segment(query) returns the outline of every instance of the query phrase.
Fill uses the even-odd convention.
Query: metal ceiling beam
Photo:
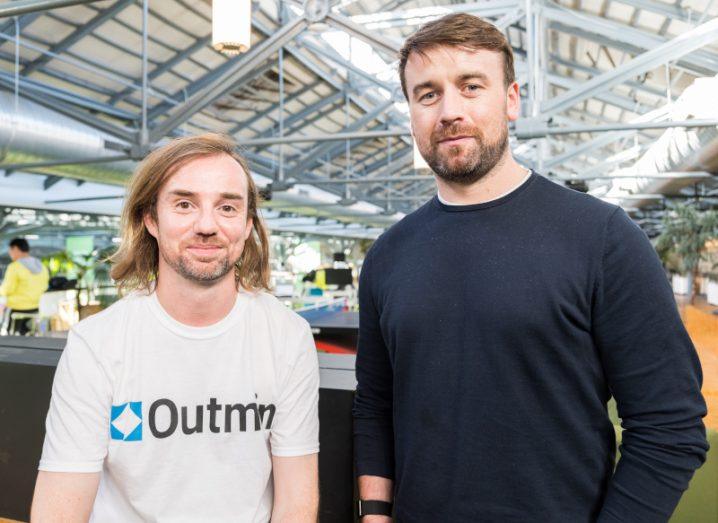
[[[0,18],[23,15],[23,14],[65,7],[82,4],[86,4],[99,1],[101,0],[17,0],[15,1],[6,2],[0,6]]]
[[[671,20],[677,20],[689,24],[694,23],[705,13],[697,12],[690,8],[681,7],[679,3],[673,4],[660,1],[646,0],[620,0],[621,3],[631,6],[639,10],[643,10],[662,15]]]
[[[403,11],[389,11],[383,8],[373,14],[357,15],[351,16],[349,20],[358,24],[381,24],[382,28],[398,24],[405,26],[408,20],[429,19],[451,13],[470,13],[483,18],[490,18],[499,17],[521,5],[517,0],[486,0],[464,4],[442,5],[416,8]]]
[[[305,107],[298,112],[293,114],[284,120],[285,131],[292,131],[291,127],[298,122],[300,122],[307,117],[316,113],[328,105],[331,105],[330,109],[333,110],[337,101],[343,101],[345,96],[344,92],[336,92],[328,97],[321,98],[316,102]],[[256,139],[258,139],[272,136],[275,129],[274,127],[270,127],[259,134]],[[285,99],[285,106],[287,102]]]
[[[209,44],[211,41],[211,35],[198,40],[187,48],[183,50],[151,71],[148,76],[148,80],[153,80],[168,71],[173,67],[193,54]],[[115,104],[130,94],[135,89],[127,88],[112,96],[109,101],[110,104]]]
[[[639,75],[656,67],[681,57],[718,39],[718,19],[714,19],[668,41],[657,47],[638,56],[616,68],[601,74],[562,94],[543,103],[541,109],[542,115],[551,115],[562,111],[586,99],[596,95],[614,86]]]
[[[92,19],[76,28],[72,33],[57,43],[51,46],[50,51],[56,54],[60,53],[67,49],[92,32],[98,27],[116,16],[135,0],[121,0],[114,5],[101,11]],[[23,69],[22,74],[26,75],[30,75],[33,71],[47,63],[51,58],[47,55],[43,55],[28,64]]]
[[[239,123],[228,132],[231,136],[245,128],[250,128],[259,120],[270,117],[272,113],[278,109],[276,105],[272,105],[272,106],[263,111],[257,113],[248,120]],[[323,83],[322,80],[318,80],[310,84],[305,86],[285,99],[285,104],[288,104],[299,98],[308,92],[311,91]]]
[[[322,47],[317,45],[305,38],[301,38],[302,46],[308,49],[315,54],[328,59],[335,63],[381,88],[383,88],[392,93],[394,89],[399,87],[398,83],[391,83],[380,80],[373,75],[361,69],[344,58],[337,52],[328,46]]]
[[[20,40],[20,45],[41,54],[48,54],[55,59],[93,74],[125,86],[137,88],[132,79],[119,73],[110,66],[82,57],[78,57],[68,50],[63,55],[52,53],[43,47],[32,43],[30,38],[26,37]],[[4,33],[0,33],[0,38],[11,41],[15,40],[15,36]],[[157,91],[153,91],[153,95],[161,99],[167,98],[165,95]],[[43,42],[39,39],[34,38],[31,40],[39,42],[43,45],[50,46],[48,42]],[[51,74],[48,69],[47,74]]]
[[[211,71],[186,87],[177,91],[172,95],[172,99],[184,99],[188,102],[191,97],[197,94],[201,94],[203,89],[224,75],[235,65],[233,61],[227,61],[215,70]],[[239,88],[248,82],[264,74],[275,66],[272,62],[268,62],[260,66],[247,71],[240,77],[236,78],[231,88],[235,90]],[[157,103],[149,112],[149,117],[151,120],[166,113],[171,108],[177,106],[180,102],[175,101],[175,103]],[[214,101],[222,95],[219,95]]]
[[[616,44],[624,44],[633,54],[637,54],[636,49],[652,50],[670,40],[667,38],[597,16],[582,12],[576,12],[566,8],[543,6],[541,10],[542,15],[551,21],[559,24],[555,29],[577,35],[603,44],[609,47],[623,49]],[[718,72],[718,55],[704,51],[696,51],[682,58],[678,63],[704,74],[710,71]],[[580,32],[572,31],[564,26],[579,28]]]
[[[325,143],[308,152],[304,160],[302,160],[288,169],[292,176],[300,176],[309,168],[317,163],[317,159],[322,157],[328,153],[331,157],[336,149],[335,145],[331,143]],[[360,129],[385,112],[387,108],[393,104],[392,100],[377,106],[372,110],[348,126],[343,133],[337,133],[345,135],[343,139],[359,138],[359,136],[351,136],[351,134]],[[339,148],[343,150],[343,145],[339,143]],[[324,135],[328,138],[332,135]]]
[[[371,31],[350,19],[336,13],[330,11],[327,15],[325,21],[331,26],[363,40],[370,44],[376,50],[381,51],[395,58],[402,44],[383,36],[378,31]]]
[[[693,119],[691,120],[658,122],[624,123],[618,122],[613,124],[595,125],[579,125],[563,127],[548,127],[527,133],[517,130],[516,135],[518,139],[529,139],[552,135],[557,135],[600,132],[632,130],[658,129],[679,128],[693,128],[718,127],[718,119]]]
[[[611,105],[633,113],[641,114],[642,105],[633,100],[611,92],[605,92],[603,93],[595,93],[592,97],[603,103]],[[550,84],[563,88],[570,92],[575,89],[579,89],[585,82],[549,72],[546,76]]]
[[[309,57],[301,47],[290,43],[285,46],[285,51],[291,54],[293,58],[313,73],[333,87],[337,90],[343,90],[345,87],[343,80],[338,78],[335,70],[326,71],[317,65],[312,58]],[[370,111],[373,106],[361,97],[354,94],[350,93],[350,100],[365,111]],[[254,28],[268,36],[272,34],[277,28],[271,29],[254,20]],[[390,110],[383,116],[388,120],[393,120],[399,124],[403,125],[407,122],[402,114],[398,120]],[[365,93],[366,97],[370,99],[369,93]]]
[[[297,18],[283,26],[271,37],[257,45],[239,60],[232,60],[232,66],[223,75],[213,81],[203,90],[197,93],[184,103],[170,110],[167,118],[150,131],[150,142],[156,142],[213,101],[224,94],[236,84],[237,79],[251,72],[267,60],[281,47],[308,27],[308,21],[303,18]]]
[[[606,72],[601,70],[578,63],[569,59],[564,58],[557,54],[550,54],[550,61],[555,64],[586,73],[593,77]],[[633,81],[627,81],[622,84],[636,91],[641,91],[652,96],[665,98],[666,94],[665,91],[649,86],[644,83]],[[569,77],[573,79],[578,80],[574,77]]]
[[[101,113],[130,122],[137,118],[135,114],[102,103],[90,98],[83,97],[69,91],[50,86],[32,79],[20,77],[19,82],[21,92],[28,90],[46,94],[53,97],[93,111]],[[5,85],[9,85],[14,82],[14,75],[0,71],[0,77],[6,81]]]
[[[23,15],[18,18],[18,24],[21,32],[26,26],[29,25],[43,13],[39,12],[33,12],[28,14]],[[14,31],[15,27],[15,21],[11,19],[0,25],[0,32]]]
[[[606,146],[616,141],[632,136],[637,131],[622,131],[611,133],[607,133],[587,142],[582,143],[561,154],[549,159],[544,162],[544,168],[550,168],[559,165],[575,157]],[[657,121],[665,119],[668,115],[668,107],[664,106],[640,116],[631,121],[631,123],[636,123]]]
[[[582,176],[554,177],[555,180],[566,181],[576,180],[580,181],[601,180],[628,179],[642,178],[651,179],[694,179],[698,180],[705,179],[718,179],[718,178],[710,173],[701,171],[694,172],[677,172],[643,173],[615,175],[591,176]]]
[[[317,134],[293,136],[261,138],[243,140],[239,140],[239,144],[243,146],[260,146],[295,143],[325,142],[361,139],[371,139],[402,136],[407,136],[411,134],[410,129],[387,129],[389,130],[365,131],[351,131],[328,134]],[[371,118],[366,118],[370,115],[365,115],[355,123],[362,121],[360,125],[353,125],[348,128],[350,129],[354,128],[358,129],[373,119],[378,115],[370,113]],[[321,154],[312,152],[312,156],[321,156]],[[387,106],[381,106],[384,110]]]

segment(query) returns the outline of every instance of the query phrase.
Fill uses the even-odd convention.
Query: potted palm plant
[[[690,296],[692,304],[697,293],[697,286],[700,275],[699,265],[702,260],[708,260],[708,243],[718,237],[718,212],[711,210],[700,211],[694,204],[681,204],[665,214],[663,221],[663,229],[657,240],[656,248],[667,269],[673,274],[673,282],[674,292]]]

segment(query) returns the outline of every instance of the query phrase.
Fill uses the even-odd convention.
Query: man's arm
[[[706,413],[706,406],[700,391],[702,378],[700,363],[678,313],[672,291],[655,252],[644,234],[619,208],[611,217],[606,228],[602,270],[596,289],[593,324],[594,336],[611,391],[616,400],[623,427],[621,457],[607,491],[598,521],[603,523],[623,521],[668,521],[695,470],[704,462],[708,447],[702,418]]]
[[[393,498],[393,481],[384,477],[363,475],[358,477],[359,497],[364,500],[375,500],[391,502]],[[361,523],[391,523],[392,519],[388,516],[374,515],[362,517]]]
[[[393,412],[393,372],[387,347],[384,342],[379,323],[379,314],[372,287],[371,250],[363,266],[359,287],[360,326],[356,364],[357,388],[353,409],[354,426],[355,469],[358,477],[359,495],[361,500],[393,501],[394,455]],[[361,519],[363,523],[382,523],[391,519],[384,516],[368,516]]]
[[[273,468],[274,500],[271,523],[316,523],[318,515],[319,494],[318,481],[318,453],[303,456],[287,457],[272,456]]]
[[[100,480],[100,473],[72,473],[40,471],[36,482],[31,511],[31,523],[51,523],[55,522],[72,523],[87,522],[90,516]]]
[[[0,296],[8,296],[12,294],[15,290],[17,286],[17,277],[15,267],[13,264],[8,265],[8,266],[1,285],[0,286]]]

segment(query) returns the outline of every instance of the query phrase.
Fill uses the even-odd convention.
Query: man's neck
[[[203,285],[188,281],[168,267],[160,267],[156,289],[157,297],[162,307],[172,318],[181,323],[189,326],[198,327],[208,326],[219,322],[229,314],[236,302],[238,292],[233,271],[212,285]]]
[[[438,191],[445,201],[458,205],[470,205],[488,202],[508,193],[519,186],[526,179],[527,169],[518,164],[509,153],[505,158],[495,166],[493,170],[471,185],[462,185],[448,182],[436,176]]]

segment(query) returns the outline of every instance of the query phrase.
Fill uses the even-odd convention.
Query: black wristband
[[[391,517],[392,513],[392,503],[386,501],[374,500],[359,500],[357,504],[358,510],[358,518],[369,515],[382,515]]]

